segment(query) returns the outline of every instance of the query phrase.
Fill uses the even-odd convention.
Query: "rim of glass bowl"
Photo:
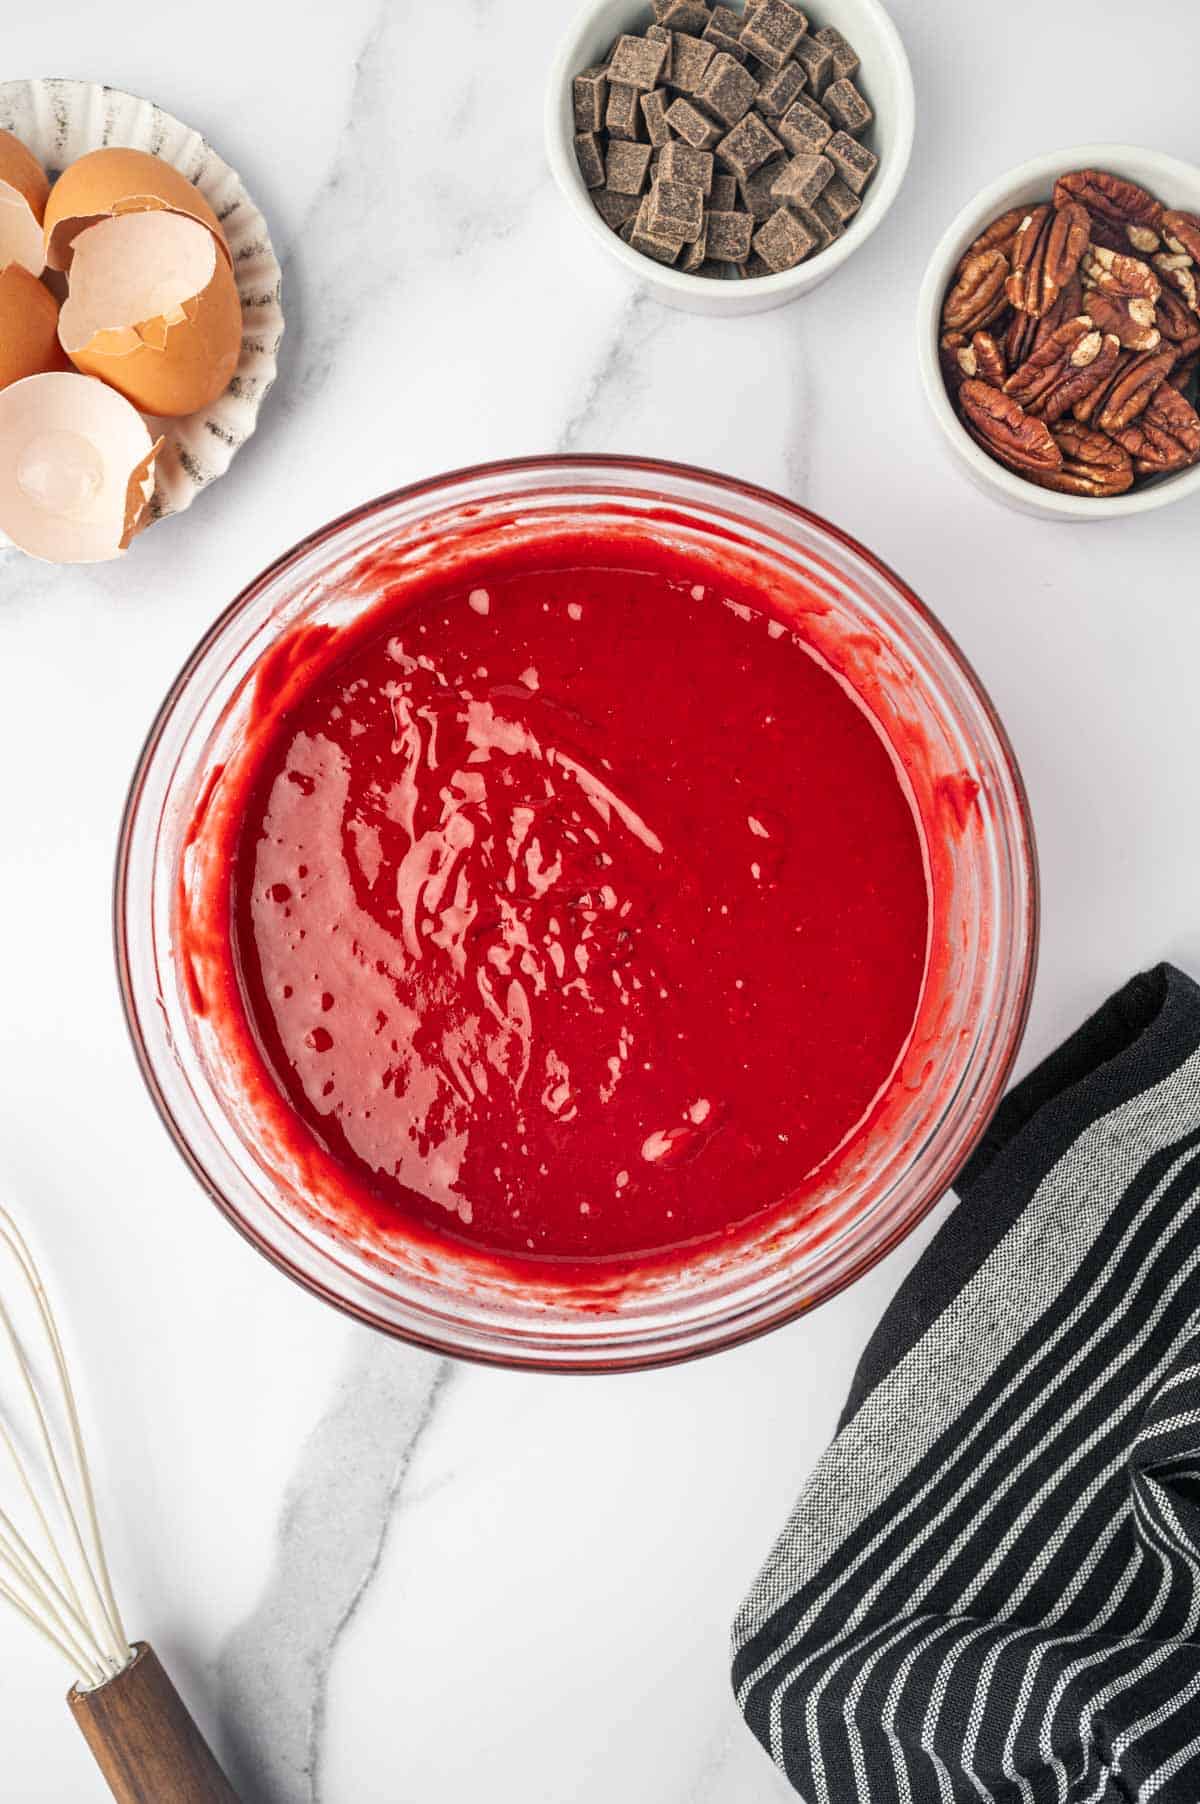
[[[271,563],[217,616],[172,683],[147,736],[130,785],[118,841],[114,893],[115,950],[122,1002],[137,1061],[158,1113],[180,1153],[209,1196],[243,1237],[291,1279],[356,1320],[432,1351],[506,1367],[608,1373],[674,1363],[729,1348],[785,1324],[835,1296],[873,1267],[919,1224],[954,1181],[982,1134],[1008,1080],[1028,1015],[1039,938],[1039,881],[1036,847],[1026,789],[1007,733],[972,665],[937,618],[890,567],[833,523],[767,489],[686,464],[634,457],[550,455],[478,464],[414,483],[372,499],[314,531]],[[992,981],[967,1065],[924,1137],[921,1165],[908,1164],[886,1192],[844,1223],[803,1270],[790,1271],[760,1295],[723,1291],[711,1313],[699,1312],[692,1296],[685,1321],[671,1322],[669,1305],[653,1319],[592,1316],[590,1333],[519,1332],[483,1319],[466,1320],[396,1294],[366,1262],[336,1255],[249,1183],[227,1155],[179,1063],[159,984],[154,891],[163,814],[184,746],[171,743],[171,729],[190,730],[183,712],[195,679],[236,622],[268,591],[313,554],[403,511],[408,525],[428,510],[587,491],[659,506],[689,502],[764,531],[796,522],[838,555],[890,590],[958,683],[957,709],[975,710],[971,726],[990,737],[988,751],[1008,790],[997,810],[1008,913],[991,939]],[[240,1183],[237,1201],[211,1167],[222,1161]],[[239,658],[234,645],[216,680]]]

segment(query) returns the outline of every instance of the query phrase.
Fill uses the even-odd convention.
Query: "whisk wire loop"
[[[15,1316],[0,1285],[0,1325],[17,1379],[16,1394],[24,1406],[29,1440],[38,1449],[48,1482],[48,1498],[41,1495],[11,1427],[0,1412],[0,1441],[15,1477],[18,1500],[32,1518],[32,1528],[23,1535],[10,1510],[0,1507],[0,1596],[74,1666],[85,1689],[99,1686],[125,1669],[133,1656],[112,1586],[74,1389],[53,1309],[32,1253],[11,1215],[0,1205],[0,1246],[8,1252],[21,1286],[33,1306],[33,1320],[49,1355],[65,1432],[55,1430]],[[61,1519],[57,1533],[51,1516]]]

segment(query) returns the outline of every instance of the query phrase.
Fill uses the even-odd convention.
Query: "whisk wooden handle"
[[[148,1643],[134,1643],[135,1658],[121,1674],[94,1690],[73,1688],[68,1694],[67,1702],[118,1804],[239,1804],[238,1795],[229,1783],[155,1653]]]

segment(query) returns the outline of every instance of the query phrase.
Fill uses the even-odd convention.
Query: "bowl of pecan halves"
[[[957,218],[930,261],[920,299],[920,360],[927,397],[951,447],[979,485],[1025,512],[1058,519],[1090,520],[1146,511],[1200,490],[1200,418],[1197,385],[1200,362],[1200,169],[1157,153],[1120,145],[1089,145],[1033,160],[990,186]]]

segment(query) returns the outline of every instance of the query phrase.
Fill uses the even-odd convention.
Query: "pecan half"
[[[1065,285],[1076,272],[1089,244],[1090,222],[1086,209],[1073,201],[1060,208],[1037,207],[1026,217],[1018,233],[1012,256],[1012,270],[1006,285],[1007,298],[1016,308],[1040,318],[1051,308]]]
[[[970,246],[960,265],[960,274],[963,265],[970,257],[992,249],[1000,249],[1010,261],[1013,246],[1020,227],[1026,215],[1026,208],[1017,208],[1003,214],[984,230]]]
[[[1016,369],[1062,325],[1086,311],[1081,280],[1077,272],[1065,285],[1057,300],[1044,316],[1040,318],[1014,310],[1005,340],[1005,350],[1010,370]]]
[[[1158,249],[1158,227],[1163,214],[1162,204],[1140,186],[1104,171],[1087,169],[1066,174],[1055,184],[1054,203],[1060,207],[1070,201],[1081,203],[1092,217],[1092,242],[1120,252],[1132,248],[1149,253]]]
[[[1044,421],[1030,417],[1012,397],[980,381],[970,379],[963,384],[959,397],[966,426],[986,452],[1017,474],[1038,476],[1062,467],[1062,455]]]
[[[1193,354],[1177,365],[1167,379],[1168,385],[1183,394],[1190,386],[1200,366],[1200,356]]]
[[[1156,305],[1147,299],[1115,296],[1097,288],[1090,291],[1087,299],[1086,312],[1096,326],[1103,331],[1114,335],[1122,347],[1137,350],[1155,350],[1161,341],[1161,334],[1156,323]]]
[[[939,342],[939,359],[945,384],[952,395],[956,395],[966,374],[959,361],[960,353],[969,348],[969,341],[964,333],[958,332],[948,332],[943,334]]]
[[[1190,257],[1183,253],[1161,253],[1153,258],[1154,269],[1161,275],[1165,284],[1182,296],[1184,301],[1193,311],[1200,312],[1200,295],[1198,291],[1196,269]]]
[[[1061,468],[1046,472],[1035,478],[1040,486],[1062,492],[1094,497],[1119,495],[1130,488],[1134,479],[1133,462],[1126,450],[1106,435],[1065,419],[1054,426],[1052,435],[1062,458]]]
[[[1168,250],[1177,254],[1187,255],[1194,263],[1200,263],[1200,216],[1179,210],[1171,210],[1163,214],[1163,236]]]
[[[1106,385],[1115,370],[1120,349],[1117,339],[1096,329],[1086,314],[1059,327],[1005,383],[1005,392],[1015,398],[1029,415],[1044,418],[1049,424],[1059,419],[1086,396]]]
[[[968,352],[974,367],[969,371],[963,362],[964,372],[996,387],[1002,387],[1008,374],[1008,367],[1002,346],[991,332],[979,331],[973,335]]]
[[[1094,398],[1091,419],[1100,430],[1115,436],[1133,422],[1147,406],[1158,388],[1174,367],[1178,357],[1172,347],[1165,346],[1154,352],[1137,353],[1119,366],[1109,385]]]
[[[1114,435],[1117,441],[1131,456],[1135,473],[1141,475],[1169,473],[1188,466],[1200,459],[1200,417],[1186,399],[1167,382],[1160,384],[1139,417]]]
[[[1056,314],[1058,303],[1044,321],[1019,310],[1014,310],[1005,335],[1005,352],[1009,367],[1015,369],[1025,362],[1037,346],[1042,334],[1041,329]]]
[[[946,297],[943,308],[942,325],[944,331],[959,331],[969,334],[987,327],[999,318],[1006,308],[1005,286],[1010,264],[1002,251],[992,248],[967,257],[961,267],[956,281]]]
[[[1167,287],[1162,293],[1157,308],[1157,323],[1164,339],[1175,346],[1180,357],[1189,357],[1200,349],[1200,320],[1175,290]]]
[[[1148,263],[1129,255],[1109,250],[1102,246],[1092,245],[1082,260],[1081,271],[1085,287],[1117,298],[1140,299],[1156,304],[1163,286]]]
[[[940,342],[940,357],[945,381],[952,394],[956,394],[964,379],[977,379],[1001,388],[1008,372],[1003,352],[991,333],[980,331],[968,339],[963,333],[945,333]]]

